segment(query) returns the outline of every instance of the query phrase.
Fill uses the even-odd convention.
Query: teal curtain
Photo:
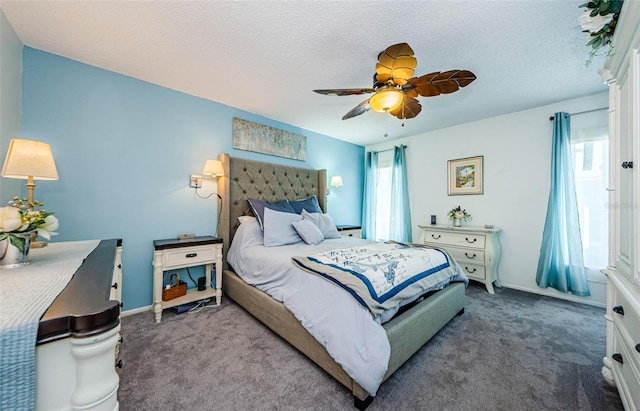
[[[376,201],[378,153],[370,151],[366,153],[365,162],[365,178],[364,197],[362,215],[361,237],[367,239],[374,239],[376,228]]]
[[[396,241],[407,242],[412,242],[412,234],[407,171],[405,150],[406,146],[403,145],[394,147],[394,158],[392,170],[391,199],[391,213],[389,234],[389,238]]]
[[[570,116],[566,113],[562,112],[554,114],[552,144],[551,179],[551,186],[536,279],[537,284],[544,288],[551,287],[561,292],[574,294],[580,296],[589,296],[590,292],[586,281],[578,211],[576,198],[573,167],[571,158],[570,135]]]

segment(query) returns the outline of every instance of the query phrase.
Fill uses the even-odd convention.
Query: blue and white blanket
[[[302,269],[320,276],[338,285],[346,290],[362,305],[368,308],[375,317],[387,310],[392,309],[405,300],[420,294],[442,283],[447,282],[458,275],[455,263],[451,257],[443,250],[392,242],[376,243],[352,248],[331,250],[313,256],[303,257],[297,256],[292,258],[293,262]]]

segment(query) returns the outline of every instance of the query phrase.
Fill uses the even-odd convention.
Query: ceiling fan
[[[389,47],[379,54],[376,66],[376,72],[373,77],[374,83],[372,88],[334,89],[312,90],[318,94],[339,96],[375,93],[370,98],[364,101],[345,114],[341,120],[345,120],[360,115],[371,109],[377,112],[388,113],[400,119],[406,119],[413,118],[419,114],[422,108],[420,102],[415,98],[419,96],[429,97],[452,93],[469,84],[476,79],[475,75],[467,70],[451,70],[443,72],[435,72],[412,78],[417,62],[413,51],[407,43],[399,43]]]

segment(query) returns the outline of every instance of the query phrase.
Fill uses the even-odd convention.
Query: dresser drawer
[[[613,300],[613,312],[609,314],[614,320],[622,335],[630,339],[630,343],[635,347],[636,344],[640,344],[640,316],[633,308],[633,306],[618,289],[615,289]],[[636,355],[640,356],[640,354],[636,350]]]
[[[424,242],[434,243],[445,246],[448,245],[453,245],[466,248],[484,249],[486,240],[485,235],[479,234],[464,233],[446,232],[425,230],[424,237]]]
[[[342,237],[348,237],[361,238],[361,229],[347,229],[345,230],[340,230],[340,233]]]
[[[473,249],[466,249],[450,247],[447,250],[454,259],[460,264],[464,262],[480,264],[485,264],[485,254],[483,250]]]
[[[199,247],[188,247],[188,249],[184,248],[165,252],[163,256],[163,264],[166,270],[182,266],[193,266],[208,263],[215,261],[215,248],[211,246],[203,246]]]
[[[486,279],[486,266],[482,265],[471,264],[462,262],[458,262],[464,273],[470,278],[482,280]]]
[[[615,329],[614,336],[612,361],[615,375],[616,384],[623,398],[623,402],[627,403],[625,409],[636,410],[640,409],[640,370],[638,370],[638,363],[632,359],[634,355],[629,352],[629,347],[625,344],[622,336]],[[623,362],[621,363],[615,359],[617,355]],[[634,351],[636,349],[630,348]]]

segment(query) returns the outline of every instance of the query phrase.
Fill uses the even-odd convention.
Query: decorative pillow
[[[252,216],[239,216],[238,219],[239,223],[241,224],[245,222],[253,220],[257,222],[256,218]]]
[[[340,238],[341,236],[336,227],[334,222],[329,214],[315,213],[310,213],[305,210],[303,210],[301,215],[306,219],[310,220],[319,228],[323,235],[325,239]]]
[[[289,200],[289,202],[292,207],[297,214],[301,213],[303,209],[310,213],[323,213],[320,207],[316,195],[304,199],[296,200]]]
[[[287,200],[280,201],[272,203],[267,202],[255,199],[247,199],[251,207],[253,212],[259,223],[261,228],[264,230],[264,212],[265,208],[266,208],[278,211],[297,214],[291,206]]]
[[[324,240],[324,235],[320,230],[311,220],[307,219],[300,220],[292,223],[293,227],[306,244],[312,245],[316,245]]]
[[[267,247],[271,247],[297,243],[302,241],[301,238],[293,227],[292,223],[303,220],[302,216],[297,214],[277,211],[268,208],[264,208],[264,245]]]

